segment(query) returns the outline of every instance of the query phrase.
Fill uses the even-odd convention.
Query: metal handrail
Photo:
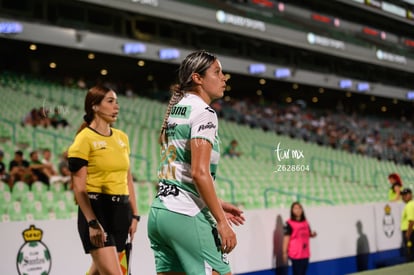
[[[231,203],[234,204],[236,203],[235,199],[234,188],[234,182],[231,180],[226,178],[220,177],[216,177],[216,180],[221,181],[227,182],[230,186]]]
[[[266,188],[264,191],[264,196],[265,208],[268,208],[269,205],[268,200],[268,193],[271,192],[275,192],[284,195],[294,196],[296,197],[296,201],[300,201],[302,197],[303,198],[310,200],[321,202],[324,202],[331,205],[336,205],[331,200],[320,198],[302,194],[300,193],[287,191],[277,188],[269,187],[271,188]]]
[[[146,179],[149,183],[151,180],[151,163],[150,159],[147,158],[141,155],[131,154],[130,157],[135,159],[138,160],[145,161],[146,165]]]
[[[2,118],[0,118],[0,121],[6,123],[4,124],[8,124],[11,127],[12,131],[12,133],[11,140],[14,145],[16,141],[16,123],[10,120]]]

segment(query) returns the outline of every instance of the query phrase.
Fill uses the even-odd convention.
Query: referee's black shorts
[[[129,195],[112,195],[97,193],[88,193],[92,208],[99,222],[102,226],[107,235],[107,239],[103,246],[116,246],[117,251],[120,252],[124,250],[126,241],[127,240],[129,228],[132,220],[132,213],[129,201]],[[79,207],[78,212],[78,229],[85,253],[89,253],[91,250],[98,249],[90,242],[89,227],[87,221]]]

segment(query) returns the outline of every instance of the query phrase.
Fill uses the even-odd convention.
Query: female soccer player
[[[221,98],[226,87],[226,78],[223,73],[221,65],[217,57],[205,51],[198,51],[190,54],[184,59],[179,68],[179,84],[172,88],[173,95],[170,100],[162,126],[160,137],[160,142],[162,149],[161,161],[159,169],[159,191],[150,210],[148,225],[148,234],[155,257],[157,275],[167,274],[174,275],[182,274],[191,275],[231,274],[227,256],[235,247],[237,243],[236,235],[229,222],[239,225],[245,221],[241,210],[231,204],[220,201],[215,192],[214,180],[219,158],[218,122],[216,112],[208,105],[215,99]]]

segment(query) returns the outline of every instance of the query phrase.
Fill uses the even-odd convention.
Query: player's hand
[[[283,252],[283,264],[288,265],[288,256],[287,252]]]
[[[133,218],[131,222],[131,224],[129,228],[129,234],[131,242],[134,238],[134,236],[137,230],[138,224],[138,223],[137,219]]]
[[[98,222],[98,227],[96,228],[89,227],[89,234],[91,242],[95,247],[104,247],[104,243],[106,242],[107,236],[102,226]]]
[[[237,240],[235,232],[233,230],[227,220],[217,224],[217,228],[221,241],[221,249],[223,253],[229,253],[235,248],[237,244]]]
[[[221,200],[221,205],[225,213],[226,219],[232,224],[237,225],[235,226],[243,225],[245,221],[245,218],[242,210],[232,204],[222,201]]]

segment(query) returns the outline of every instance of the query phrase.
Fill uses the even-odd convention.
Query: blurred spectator
[[[389,201],[399,201],[401,200],[401,196],[400,192],[402,188],[402,181],[400,177],[397,173],[396,173],[389,174],[388,179],[388,180],[391,185],[388,195],[389,199]]]
[[[234,157],[239,157],[241,156],[241,152],[238,151],[237,146],[238,148],[238,144],[237,140],[233,139],[227,147],[225,148],[223,156]]]
[[[5,183],[10,184],[10,177],[6,170],[6,167],[3,161],[4,153],[4,152],[0,150],[0,181],[1,181]]]
[[[49,127],[51,125],[51,121],[49,117],[49,110],[47,108],[41,107],[38,109],[39,125],[44,127],[45,128]]]
[[[32,180],[31,173],[29,168],[30,164],[27,160],[24,159],[22,151],[19,150],[15,152],[14,159],[10,161],[9,166],[10,178],[9,182],[11,189],[15,181],[23,181],[29,184]]]
[[[58,168],[59,174],[62,180],[62,182],[64,182],[67,188],[67,189],[71,189],[70,180],[71,182],[71,173],[69,169],[67,153],[67,151],[66,151],[62,153],[60,161],[58,165]]]
[[[52,153],[50,149],[44,149],[43,152],[43,157],[41,161],[43,165],[44,164],[48,166],[44,168],[44,169],[45,174],[47,174],[49,178],[51,184],[53,184],[55,182],[63,182],[62,178],[59,174],[53,163],[52,158]]]
[[[222,100],[220,99],[213,101],[211,105],[211,106],[216,112],[219,117],[223,116],[222,115]]]
[[[51,165],[49,164],[43,164],[39,159],[39,155],[37,151],[32,151],[30,154],[30,165],[29,167],[33,175],[33,181],[40,181],[48,185],[49,185],[50,181],[50,177]]]
[[[32,127],[42,126],[46,128],[51,125],[51,121],[49,117],[49,111],[47,108],[41,107],[39,109],[33,108],[31,110],[28,114],[26,114],[22,120],[22,126],[29,125],[34,126]]]
[[[29,125],[34,127],[38,126],[40,122],[40,117],[39,119],[38,113],[36,109],[37,108],[32,108],[30,112],[26,114],[22,120],[22,126]]]
[[[385,120],[378,117],[362,117],[356,113],[348,114],[344,110],[338,109],[334,111],[329,110],[313,109],[307,106],[305,101],[297,101],[287,105],[279,105],[274,102],[270,104],[264,104],[248,98],[234,99],[227,101],[220,101],[220,108],[224,118],[233,121],[262,129],[266,131],[273,131],[280,135],[284,135],[325,146],[353,153],[361,154],[381,160],[388,160],[400,164],[414,166],[414,133],[412,121],[405,119],[389,119]]]
[[[77,84],[76,82],[78,88],[82,89],[86,89],[87,87],[86,83],[83,77],[80,77],[77,82]]]
[[[53,127],[56,128],[60,126],[64,127],[68,126],[68,122],[67,121],[61,114],[58,107],[55,107],[53,115],[50,118],[50,122]]]
[[[125,96],[128,98],[132,98],[134,95],[134,93],[133,88],[131,84],[127,83],[126,86],[125,92]]]

